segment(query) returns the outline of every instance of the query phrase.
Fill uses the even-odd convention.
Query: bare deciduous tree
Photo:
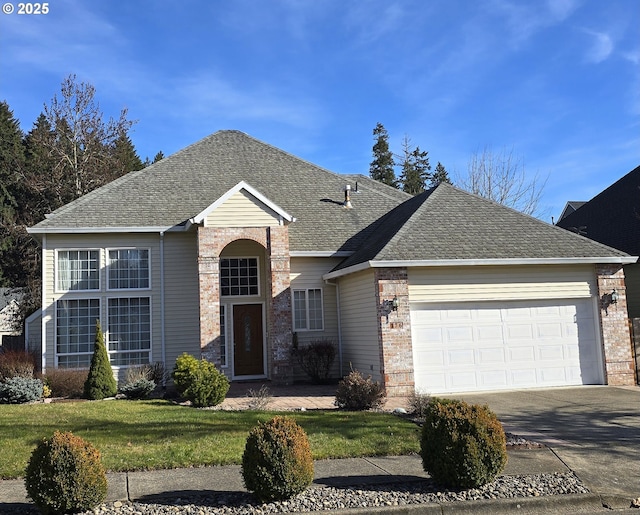
[[[547,179],[541,179],[537,173],[531,177],[526,173],[523,158],[515,155],[513,149],[495,153],[486,147],[479,153],[474,153],[469,160],[467,175],[457,177],[457,185],[466,190],[522,212],[529,215],[541,217],[544,213],[540,210],[540,202]]]

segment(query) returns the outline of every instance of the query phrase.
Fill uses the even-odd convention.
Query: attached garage
[[[604,367],[598,327],[597,303],[592,294],[594,290],[594,273],[592,267],[554,267],[521,267],[425,270],[410,272],[411,328],[416,391],[432,393],[529,388],[604,383]],[[453,297],[462,302],[450,302]]]
[[[604,383],[602,360],[592,299],[560,300],[465,303],[441,305],[418,304],[412,307],[411,316],[416,391],[435,393],[591,384]]]

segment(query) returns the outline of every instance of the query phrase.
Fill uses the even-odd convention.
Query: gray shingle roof
[[[433,189],[417,196],[390,211],[377,225],[376,237],[370,239],[353,255],[343,261],[335,270],[339,270],[368,261],[415,261],[498,260],[508,259],[539,260],[589,258],[599,257],[606,258],[626,257],[625,253],[571,233],[501,205],[446,184],[441,184]]]
[[[328,171],[237,131],[219,131],[145,169],[130,173],[57,210],[54,215],[31,228],[33,233],[67,229],[98,228],[114,229],[135,227],[164,228],[178,226],[198,214],[242,180],[247,183],[297,219],[290,227],[290,247],[292,251],[354,251],[367,237],[366,227],[410,196],[363,176],[345,176]],[[353,209],[343,209],[344,187],[350,180],[353,189],[358,180],[358,192],[352,195]]]

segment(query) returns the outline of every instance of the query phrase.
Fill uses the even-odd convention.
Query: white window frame
[[[292,290],[292,299],[293,331],[324,331],[324,313],[323,290],[322,288],[297,288]],[[320,328],[310,328],[310,318],[309,295],[309,291],[320,291]],[[304,321],[298,319],[296,315],[298,311],[295,304],[296,302],[295,296],[296,292],[304,292],[305,310],[305,317]],[[304,325],[298,325],[299,322],[304,322]]]
[[[220,280],[220,296],[226,298],[242,298],[244,299],[250,297],[256,298],[261,296],[261,289],[260,258],[257,256],[224,256],[220,258],[219,266]],[[237,260],[248,259],[248,260],[255,259],[256,262],[257,293],[253,294],[251,293],[249,294],[225,295],[223,293],[222,276],[222,264],[223,260],[232,260],[235,259],[239,259]],[[232,286],[228,286],[228,288],[232,288]]]
[[[110,248],[106,248],[106,280],[107,291],[135,291],[133,290],[144,291],[151,290],[151,272],[152,268],[151,257],[151,249],[146,247],[112,247]],[[110,254],[113,250],[114,252],[127,251],[132,251],[130,250],[141,251],[147,251],[147,257],[148,266],[147,273],[147,280],[148,286],[144,287],[123,287],[113,288],[110,286],[111,272],[111,261]]]
[[[98,248],[60,248],[55,250],[54,281],[54,290],[56,293],[69,292],[96,292],[101,290],[101,250]],[[97,252],[97,266],[98,286],[97,288],[77,289],[61,288],[59,283],[61,266],[60,263],[60,254],[64,252],[66,253],[73,252]]]
[[[151,296],[127,296],[107,297],[106,302],[106,324],[107,328],[105,340],[105,344],[109,358],[112,367],[123,368],[133,367],[145,364],[152,363],[153,339],[153,309]],[[149,349],[140,348],[136,349],[115,350],[111,350],[111,345],[119,343],[112,340],[114,333],[112,330],[110,319],[110,304],[112,301],[127,300],[133,299],[144,299],[148,300],[149,318]],[[114,357],[120,354],[132,353],[130,352],[141,353],[148,353],[148,361],[141,363],[123,363],[125,364],[114,363]]]
[[[55,364],[56,368],[60,368],[60,356],[87,356],[88,358],[86,365],[69,367],[65,366],[62,368],[89,368],[89,367],[94,350],[93,346],[95,342],[96,320],[100,320],[101,308],[102,306],[100,297],[81,297],[77,298],[68,298],[56,299],[54,309],[55,314],[54,319],[54,344]],[[89,329],[87,333],[90,351],[84,352],[58,352],[58,331],[60,327],[60,320],[58,314],[58,304],[61,302],[78,302],[80,301],[97,301],[97,309],[98,315],[95,320],[87,325]]]

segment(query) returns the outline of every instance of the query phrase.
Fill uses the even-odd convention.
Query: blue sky
[[[486,147],[497,153],[507,148],[523,159],[527,173],[548,178],[541,206],[557,218],[567,200],[587,200],[640,164],[640,0],[369,0],[238,0],[230,1],[182,0],[52,0],[47,15],[0,14],[0,100],[6,100],[26,132],[71,72],[94,85],[104,115],[117,117],[121,108],[128,107],[130,119],[139,120],[130,135],[142,159],[161,150],[166,156],[220,129],[237,129],[335,172],[368,174],[375,123],[382,122],[389,132],[392,150],[399,153],[404,135],[429,154],[432,165],[442,161],[452,177],[465,173],[470,156]]]

